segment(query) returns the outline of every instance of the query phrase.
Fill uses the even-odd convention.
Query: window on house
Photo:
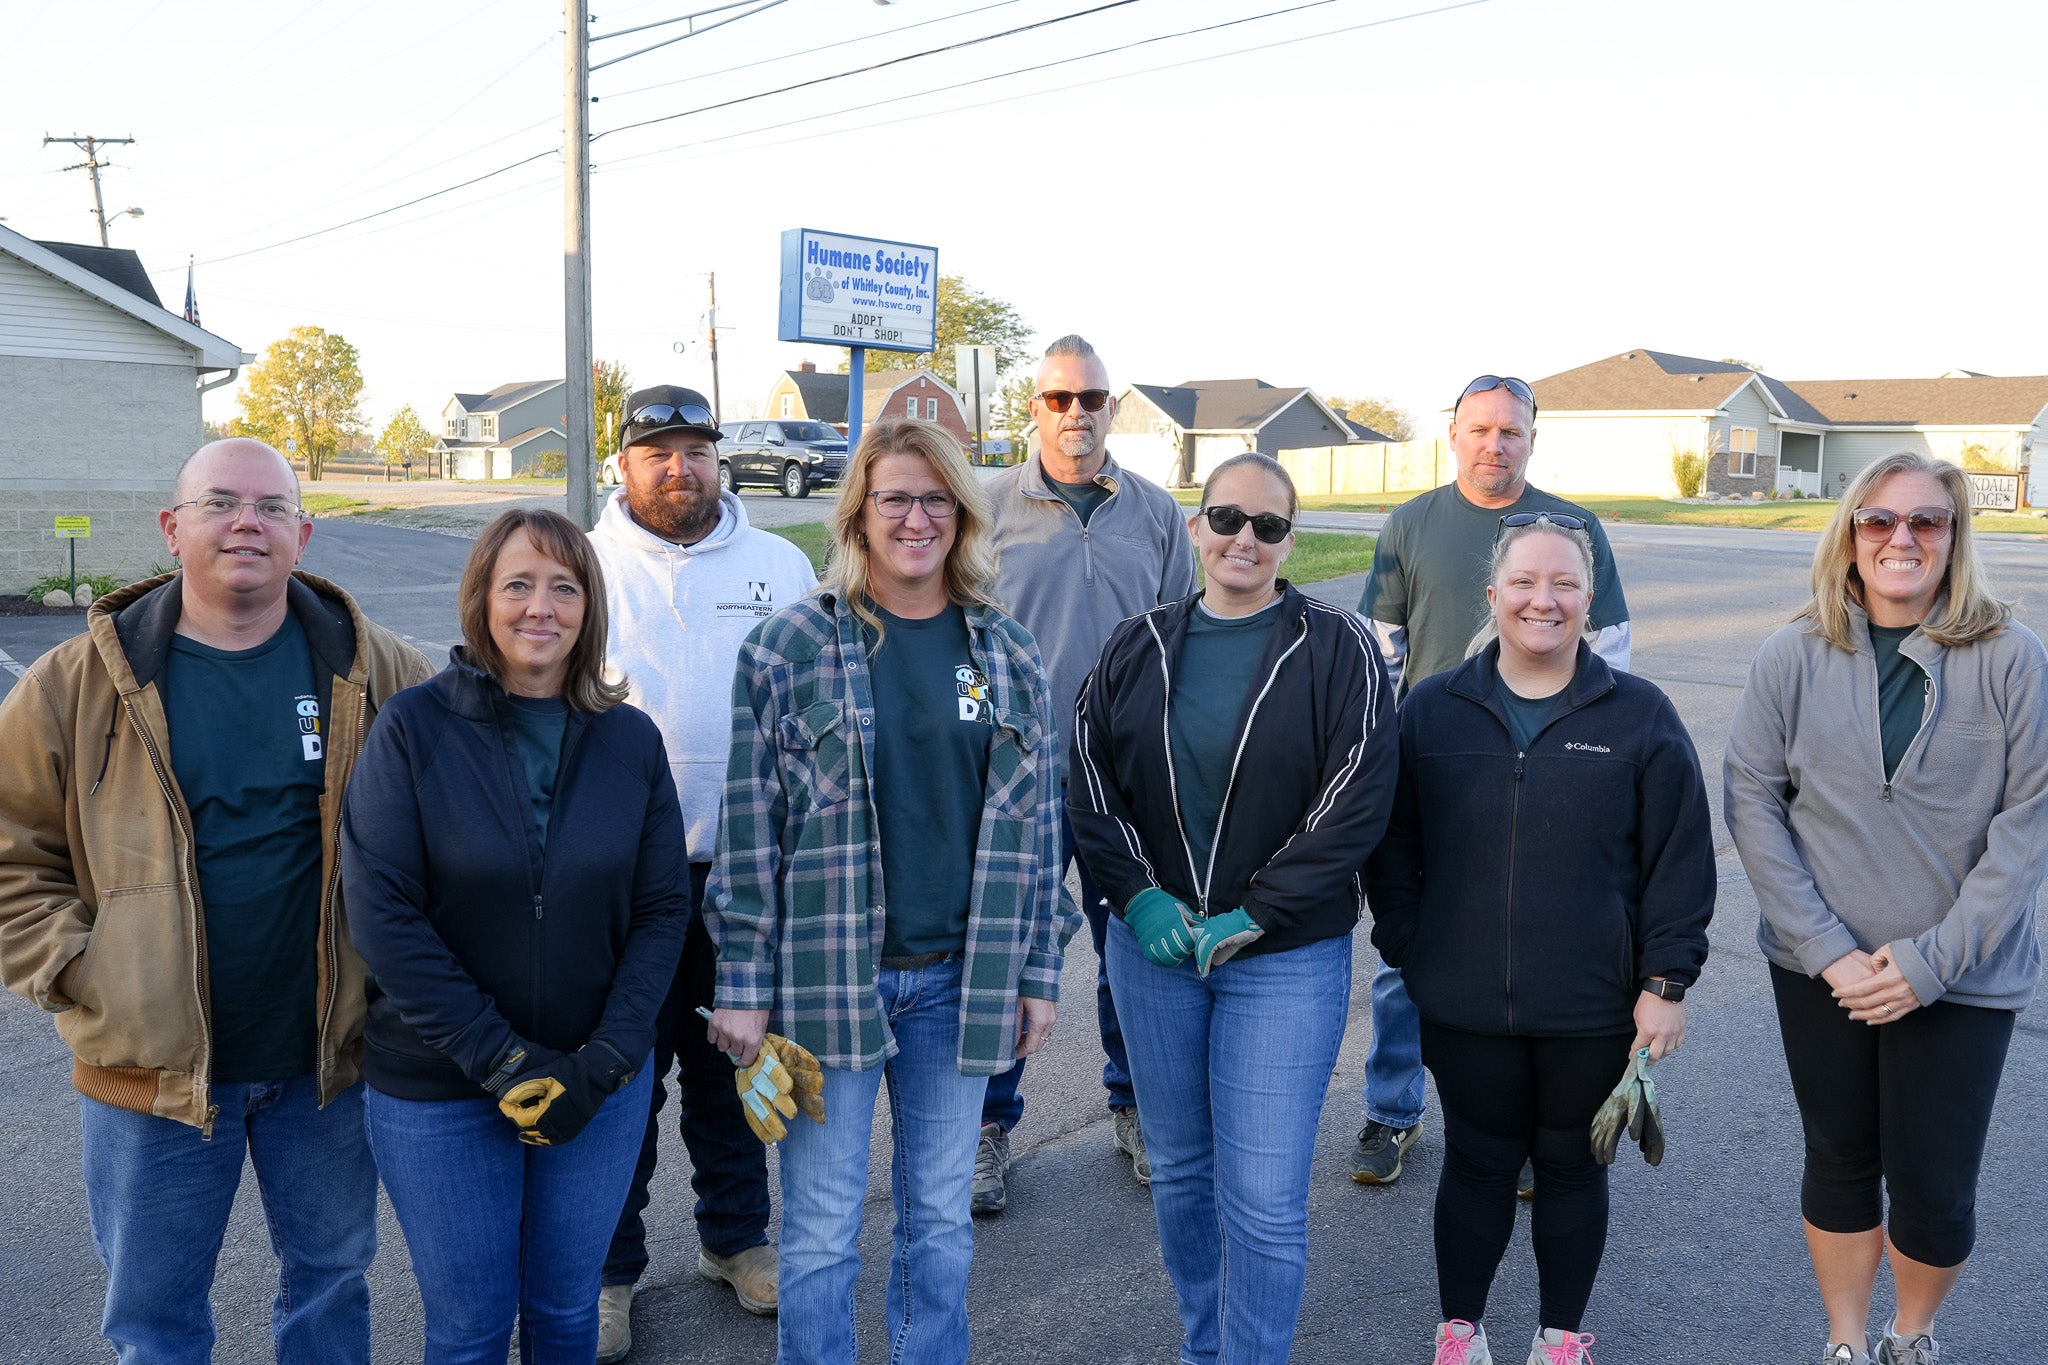
[[[916,419],[918,415],[918,402],[917,398],[913,396],[906,400],[906,416],[911,419]]]
[[[450,438],[460,438],[462,434],[463,421],[458,418],[446,419],[445,426],[445,435]]]
[[[1729,431],[1728,444],[1728,472],[1731,477],[1756,477],[1757,428],[1733,427]]]
[[[926,420],[937,422],[939,414],[939,401],[935,398],[926,399]]]
[[[794,395],[790,393],[785,393],[781,395],[779,415],[784,418],[794,418]]]
[[[498,437],[497,416],[493,415],[485,415],[482,419],[482,431],[484,439],[494,440]]]

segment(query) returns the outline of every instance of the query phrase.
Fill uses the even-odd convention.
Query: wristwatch
[[[1682,1002],[1688,989],[1680,983],[1662,978],[1648,978],[1641,983],[1641,990],[1673,1003]]]

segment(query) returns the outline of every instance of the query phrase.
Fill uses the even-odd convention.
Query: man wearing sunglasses
[[[1040,446],[1026,462],[993,476],[987,485],[994,507],[993,549],[999,556],[997,594],[1035,638],[1047,672],[1064,752],[1071,752],[1071,723],[1080,689],[1113,629],[1123,620],[1194,592],[1194,557],[1183,510],[1164,488],[1117,466],[1105,444],[1117,407],[1104,363],[1085,338],[1068,334],[1047,347],[1031,406]],[[990,1079],[972,1205],[977,1214],[997,1213],[1004,1207],[1010,1163],[1008,1137],[1022,1114],[1021,1061],[1007,1073]],[[1103,1075],[1116,1149],[1130,1158],[1139,1181],[1150,1178],[1124,1044],[1106,975],[1098,968],[1098,1025],[1106,1058]],[[1109,910],[1073,847],[1071,828],[1063,824],[1065,850],[1079,871],[1082,902],[1100,963]]]
[[[604,571],[609,622],[608,671],[626,675],[629,701],[651,715],[661,730],[686,822],[693,914],[680,965],[657,1021],[654,1094],[638,1166],[601,1275],[599,1362],[622,1361],[631,1347],[630,1314],[635,1285],[649,1262],[642,1214],[648,1204],[669,1067],[676,1064],[680,1132],[693,1167],[700,1275],[730,1284],[745,1309],[763,1315],[777,1312],[777,1252],[766,1234],[770,1208],[765,1151],[744,1120],[730,1059],[711,1045],[693,1009],[712,1004],[716,954],[700,914],[716,839],[730,743],[730,691],[740,646],[759,621],[808,593],[816,581],[807,557],[788,540],[750,526],[742,500],[718,486],[718,422],[701,392],[677,385],[657,385],[634,392],[626,401],[619,462],[623,484],[606,502],[590,538]]]
[[[1455,403],[1449,434],[1456,466],[1455,480],[1398,506],[1382,529],[1359,609],[1378,638],[1390,678],[1401,697],[1423,679],[1459,665],[1474,634],[1487,617],[1487,567],[1501,527],[1537,513],[1584,528],[1592,543],[1596,571],[1590,616],[1591,646],[1611,667],[1627,670],[1630,650],[1629,615],[1609,544],[1596,517],[1576,505],[1530,486],[1525,475],[1534,445],[1535,396],[1526,381],[1510,376],[1481,375],[1466,386]],[[1365,1085],[1365,1123],[1352,1157],[1352,1178],[1362,1184],[1390,1184],[1400,1177],[1404,1156],[1421,1134],[1424,1088],[1419,1019],[1398,971],[1382,965],[1372,985],[1372,1036]],[[1523,1193],[1532,1188],[1525,1169]]]

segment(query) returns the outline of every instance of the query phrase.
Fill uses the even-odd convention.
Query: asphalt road
[[[1626,1157],[1615,1169],[1612,1237],[1587,1323],[1601,1365],[1719,1360],[1800,1361],[1816,1358],[1825,1335],[1796,1221],[1799,1138],[1755,933],[1755,902],[1723,835],[1713,957],[1695,994],[1685,1058],[1659,1070],[1671,1150],[1660,1170]],[[1089,1009],[1095,961],[1083,935],[1071,950],[1065,979],[1068,1023],[1029,1074],[1009,1211],[979,1225],[969,1304],[979,1361],[1159,1362],[1173,1360],[1179,1331],[1145,1193],[1112,1153]],[[1358,935],[1351,1022],[1320,1125],[1312,1199],[1310,1280],[1295,1358],[1314,1365],[1423,1360],[1437,1314],[1430,1246],[1432,1195],[1443,1148],[1435,1110],[1399,1184],[1375,1190],[1350,1183],[1344,1165],[1358,1127],[1372,951]],[[76,1104],[64,1049],[33,1006],[0,996],[0,1246],[0,1360],[59,1365],[110,1358],[95,1334],[101,1288],[79,1184]],[[1668,690],[1698,743],[1718,810],[1720,749],[1754,648],[1802,603],[1813,537],[1784,532],[1611,526],[1633,613],[1637,669]],[[2048,1193],[2027,1138],[2048,1094],[2048,1032],[2037,1012],[2021,1018],[1996,1115],[1980,1196],[1980,1248],[1940,1324],[1950,1360],[2016,1359],[2013,1343],[2048,1340]],[[635,1361],[736,1365],[773,1358],[773,1325],[741,1312],[729,1293],[697,1278],[685,1155],[670,1135],[650,1217],[652,1262],[637,1309]],[[452,591],[468,543],[449,537],[340,522],[320,525],[306,563],[356,593],[374,618],[437,650],[454,638]],[[231,1222],[215,1296],[223,1361],[265,1361],[273,1263],[250,1181]],[[402,1240],[387,1211],[373,1285],[377,1361],[417,1360],[421,1325]],[[1524,1211],[1487,1316],[1504,1361],[1535,1326],[1535,1284]],[[2048,552],[2036,544],[1999,540],[1988,549],[1993,576],[2037,630],[2048,620]],[[871,1189],[860,1297],[864,1362],[884,1358],[878,1327],[890,1213],[885,1185]],[[25,661],[76,629],[73,620],[0,619],[0,652]],[[1317,586],[1318,595],[1353,604],[1356,579]],[[886,1121],[878,1126],[876,1171],[886,1171]]]

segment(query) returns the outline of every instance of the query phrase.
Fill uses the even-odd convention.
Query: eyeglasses
[[[1513,395],[1528,404],[1533,418],[1537,405],[1531,388],[1524,380],[1510,376],[1489,375],[1476,377],[1462,391],[1454,407],[1454,418],[1458,408],[1466,397],[1503,387]]]
[[[1064,414],[1077,400],[1084,412],[1093,413],[1103,409],[1109,399],[1109,392],[1104,389],[1087,389],[1080,392],[1055,390],[1038,393],[1036,397],[1057,413]]]
[[[710,409],[700,404],[671,405],[667,404],[649,404],[635,411],[628,420],[627,427],[653,430],[671,426],[689,426],[716,429],[719,424]]]
[[[878,512],[887,519],[902,520],[908,516],[913,504],[921,505],[929,518],[936,520],[952,518],[957,509],[957,499],[951,492],[940,490],[917,495],[897,490],[868,492],[867,497],[872,499]]]
[[[1851,517],[1862,539],[1880,544],[1891,539],[1900,520],[1904,520],[1917,541],[1936,541],[1947,535],[1956,514],[1946,508],[1929,506],[1914,509],[1903,514],[1887,508],[1877,507],[1859,508]]]
[[[1510,513],[1498,519],[1501,530],[1530,526],[1540,521],[1544,521],[1570,531],[1585,532],[1589,529],[1587,520],[1576,515],[1552,511]]]
[[[188,500],[174,504],[169,510],[174,512],[186,506],[196,506],[206,520],[227,522],[238,519],[244,507],[254,507],[261,521],[274,526],[286,526],[299,521],[304,515],[301,508],[285,499],[273,497],[250,501],[217,494]]]
[[[1201,509],[1200,514],[1206,519],[1211,530],[1219,536],[1234,536],[1249,522],[1256,540],[1269,544],[1278,544],[1291,532],[1291,520],[1274,513],[1251,515],[1231,506],[1209,506]]]

